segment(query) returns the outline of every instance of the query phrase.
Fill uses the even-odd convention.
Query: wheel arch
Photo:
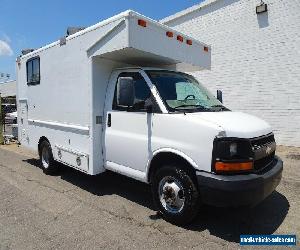
[[[183,167],[190,172],[194,174],[197,169],[199,169],[198,165],[188,156],[182,152],[174,149],[168,148],[163,148],[165,149],[160,149],[154,152],[152,158],[148,163],[146,174],[146,179],[149,184],[151,181],[152,174],[166,163],[169,162],[173,162],[180,163],[182,167]]]

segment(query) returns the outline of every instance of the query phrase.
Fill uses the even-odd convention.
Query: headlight
[[[249,171],[253,169],[253,153],[250,141],[246,139],[234,138],[228,138],[216,138],[214,142],[213,154],[212,165],[212,171],[219,173],[238,172],[245,171]]]
[[[237,143],[231,143],[229,147],[231,157],[232,156],[236,156],[237,154]]]

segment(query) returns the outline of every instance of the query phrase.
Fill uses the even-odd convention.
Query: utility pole
[[[3,143],[3,121],[2,117],[3,119],[2,114],[2,103],[1,92],[0,94],[0,145],[4,144]]]

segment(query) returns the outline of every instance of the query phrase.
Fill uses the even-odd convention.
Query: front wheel
[[[155,204],[158,209],[161,213],[165,220],[175,224],[181,225],[186,224],[192,221],[196,216],[198,212],[199,208],[199,193],[193,180],[193,176],[185,170],[175,165],[171,166],[165,166],[158,170],[154,175],[152,179],[152,192]]]

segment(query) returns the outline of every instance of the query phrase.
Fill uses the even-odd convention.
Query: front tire
[[[42,169],[45,174],[49,175],[54,174],[57,170],[57,166],[53,157],[52,149],[50,144],[48,141],[44,140],[45,141],[42,141],[39,148],[40,164]]]
[[[171,165],[169,166],[165,166],[158,170],[154,175],[152,179],[152,191],[154,202],[156,206],[162,215],[164,219],[174,224],[181,225],[187,224],[193,220],[196,216],[198,214],[200,201],[198,189],[197,188],[192,174],[180,167],[175,165]]]

